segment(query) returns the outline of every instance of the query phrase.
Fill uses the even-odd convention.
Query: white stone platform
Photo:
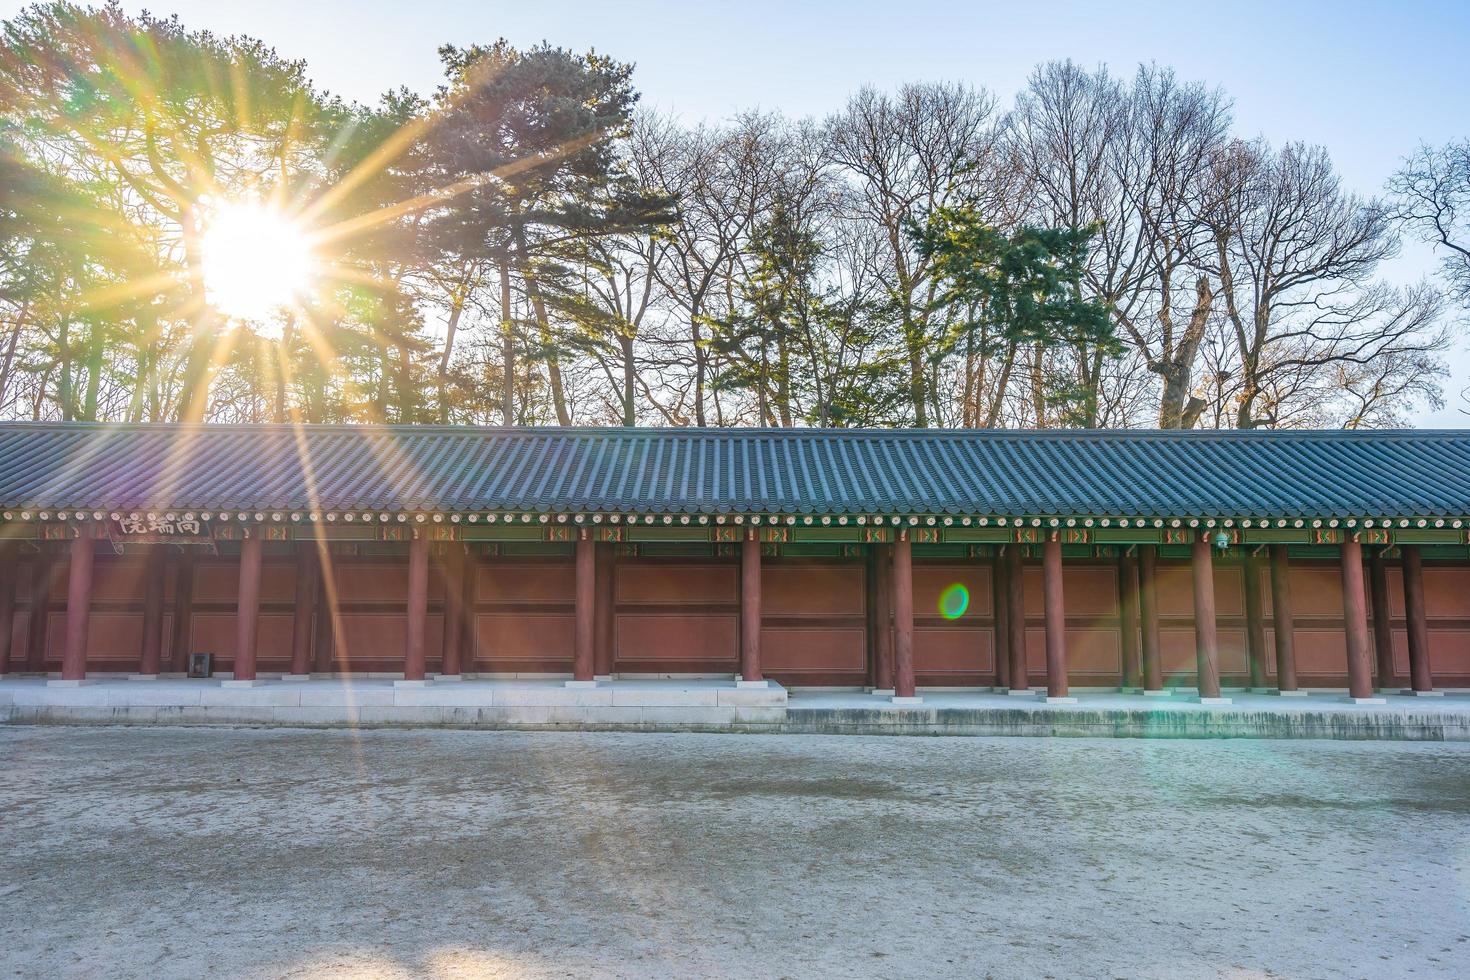
[[[941,735],[1000,735],[1177,738],[1285,738],[1470,740],[1470,692],[1452,691],[1434,699],[1387,693],[1380,704],[1350,704],[1345,691],[1314,691],[1297,698],[1228,690],[1230,704],[1201,704],[1188,689],[1153,698],[1134,693],[1073,689],[1076,703],[1049,703],[1039,695],[1024,697],[986,690],[920,689],[920,704],[896,704],[887,696],[857,690],[752,688],[727,678],[617,678],[589,687],[568,687],[564,677],[470,677],[411,686],[392,675],[364,676],[263,677],[255,686],[225,686],[228,678],[131,680],[124,675],[95,675],[79,686],[58,686],[37,675],[0,679],[0,724],[207,725],[294,727],[408,727],[740,731],[836,734]]]
[[[788,691],[772,681],[765,687],[738,686],[734,680],[610,680],[591,687],[568,687],[564,679],[468,679],[412,685],[388,677],[316,677],[306,680],[263,677],[252,686],[235,686],[231,678],[132,680],[119,676],[91,676],[80,686],[60,686],[38,677],[0,679],[0,722],[39,723],[201,724],[335,726],[371,725],[497,727],[546,726],[581,727],[620,726],[658,726],[721,727],[744,724],[769,724],[784,720]]]

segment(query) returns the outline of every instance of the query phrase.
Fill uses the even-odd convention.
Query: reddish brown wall
[[[484,558],[474,562],[473,652],[463,667],[471,672],[516,673],[569,672],[572,666],[574,641],[575,572],[571,558],[555,557],[547,558]],[[429,650],[438,651],[437,642],[431,642]]]
[[[613,632],[613,671],[623,673],[733,673],[737,667],[739,644],[739,565],[735,560],[647,558],[618,557],[613,566],[614,623]]]
[[[614,559],[614,671],[629,673],[729,673],[736,669],[739,641],[738,560],[622,557]],[[860,685],[869,682],[867,566],[862,559],[764,558],[762,565],[764,666],[771,677],[788,684]],[[463,667],[476,672],[567,672],[572,664],[574,569],[569,556],[482,558],[475,564],[473,652]],[[971,686],[995,684],[994,617],[989,561],[919,558],[914,562],[915,668],[919,684]],[[395,671],[403,669],[405,558],[333,556],[341,633],[313,661],[356,671]],[[1122,652],[1115,562],[1068,558],[1064,571],[1068,635],[1069,684],[1081,687],[1119,684]],[[1299,672],[1303,686],[1342,686],[1345,682],[1345,645],[1339,567],[1334,560],[1293,560],[1291,575]],[[97,559],[88,656],[89,670],[127,672],[139,669],[144,557],[100,552]],[[1470,567],[1430,563],[1424,570],[1432,671],[1441,686],[1470,686]],[[215,653],[217,670],[231,670],[234,654],[237,566],[235,557],[199,555],[195,561],[190,649]],[[1192,577],[1187,560],[1160,560],[1158,594],[1166,681],[1183,687],[1195,683]],[[289,668],[296,566],[291,555],[268,554],[262,582],[259,670],[271,672]],[[1228,686],[1246,683],[1243,565],[1234,554],[1215,563],[1222,674]],[[1044,676],[1040,567],[1028,561],[1024,573],[1028,661],[1035,681]],[[55,557],[44,669],[58,670],[64,633],[67,571],[64,555]],[[34,560],[24,559],[19,570],[10,669],[25,670]],[[1400,675],[1408,672],[1402,580],[1396,564],[1388,576],[1395,659]],[[437,561],[430,566],[429,671],[438,669],[443,589]],[[944,619],[938,608],[940,592],[953,583],[968,589],[970,607],[956,620]],[[1274,681],[1274,634],[1268,573],[1262,564],[1268,679]],[[173,586],[171,571],[164,601],[164,664],[177,663],[171,650]]]
[[[762,661],[764,673],[784,684],[864,685],[867,679],[866,569],[862,560],[767,558],[762,561]]]
[[[914,562],[913,577],[915,626],[914,657],[916,681],[919,685],[988,686],[995,683],[995,670],[993,588],[989,561],[918,559]],[[954,619],[947,619],[940,610],[941,593],[952,584],[967,589],[969,603],[963,614]]]

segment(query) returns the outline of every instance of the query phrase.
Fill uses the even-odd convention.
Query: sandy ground
[[[96,977],[845,976],[1470,976],[1470,745],[772,736],[71,729],[0,729],[0,975]]]

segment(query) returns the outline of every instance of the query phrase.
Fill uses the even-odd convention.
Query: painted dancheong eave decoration
[[[402,427],[12,424],[0,426],[0,512],[12,536],[65,537],[56,525],[108,523],[114,531],[198,523],[205,537],[237,537],[241,526],[275,526],[279,536],[403,539],[422,526],[438,539],[568,541],[585,529],[598,540],[734,542],[750,527],[766,541],[874,543],[893,540],[896,528],[912,529],[916,543],[1037,543],[1053,529],[1069,544],[1187,543],[1199,531],[1226,535],[1232,543],[1337,544],[1350,531],[1369,543],[1465,544],[1470,506],[1470,436],[1457,432],[1258,432],[645,429],[497,429]]]

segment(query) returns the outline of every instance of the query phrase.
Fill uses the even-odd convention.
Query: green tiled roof
[[[17,424],[0,424],[0,508],[141,508],[484,512],[501,511],[808,514],[1075,515],[1162,517],[1464,517],[1470,514],[1470,433],[1457,431],[830,430],[382,427],[373,426]]]

